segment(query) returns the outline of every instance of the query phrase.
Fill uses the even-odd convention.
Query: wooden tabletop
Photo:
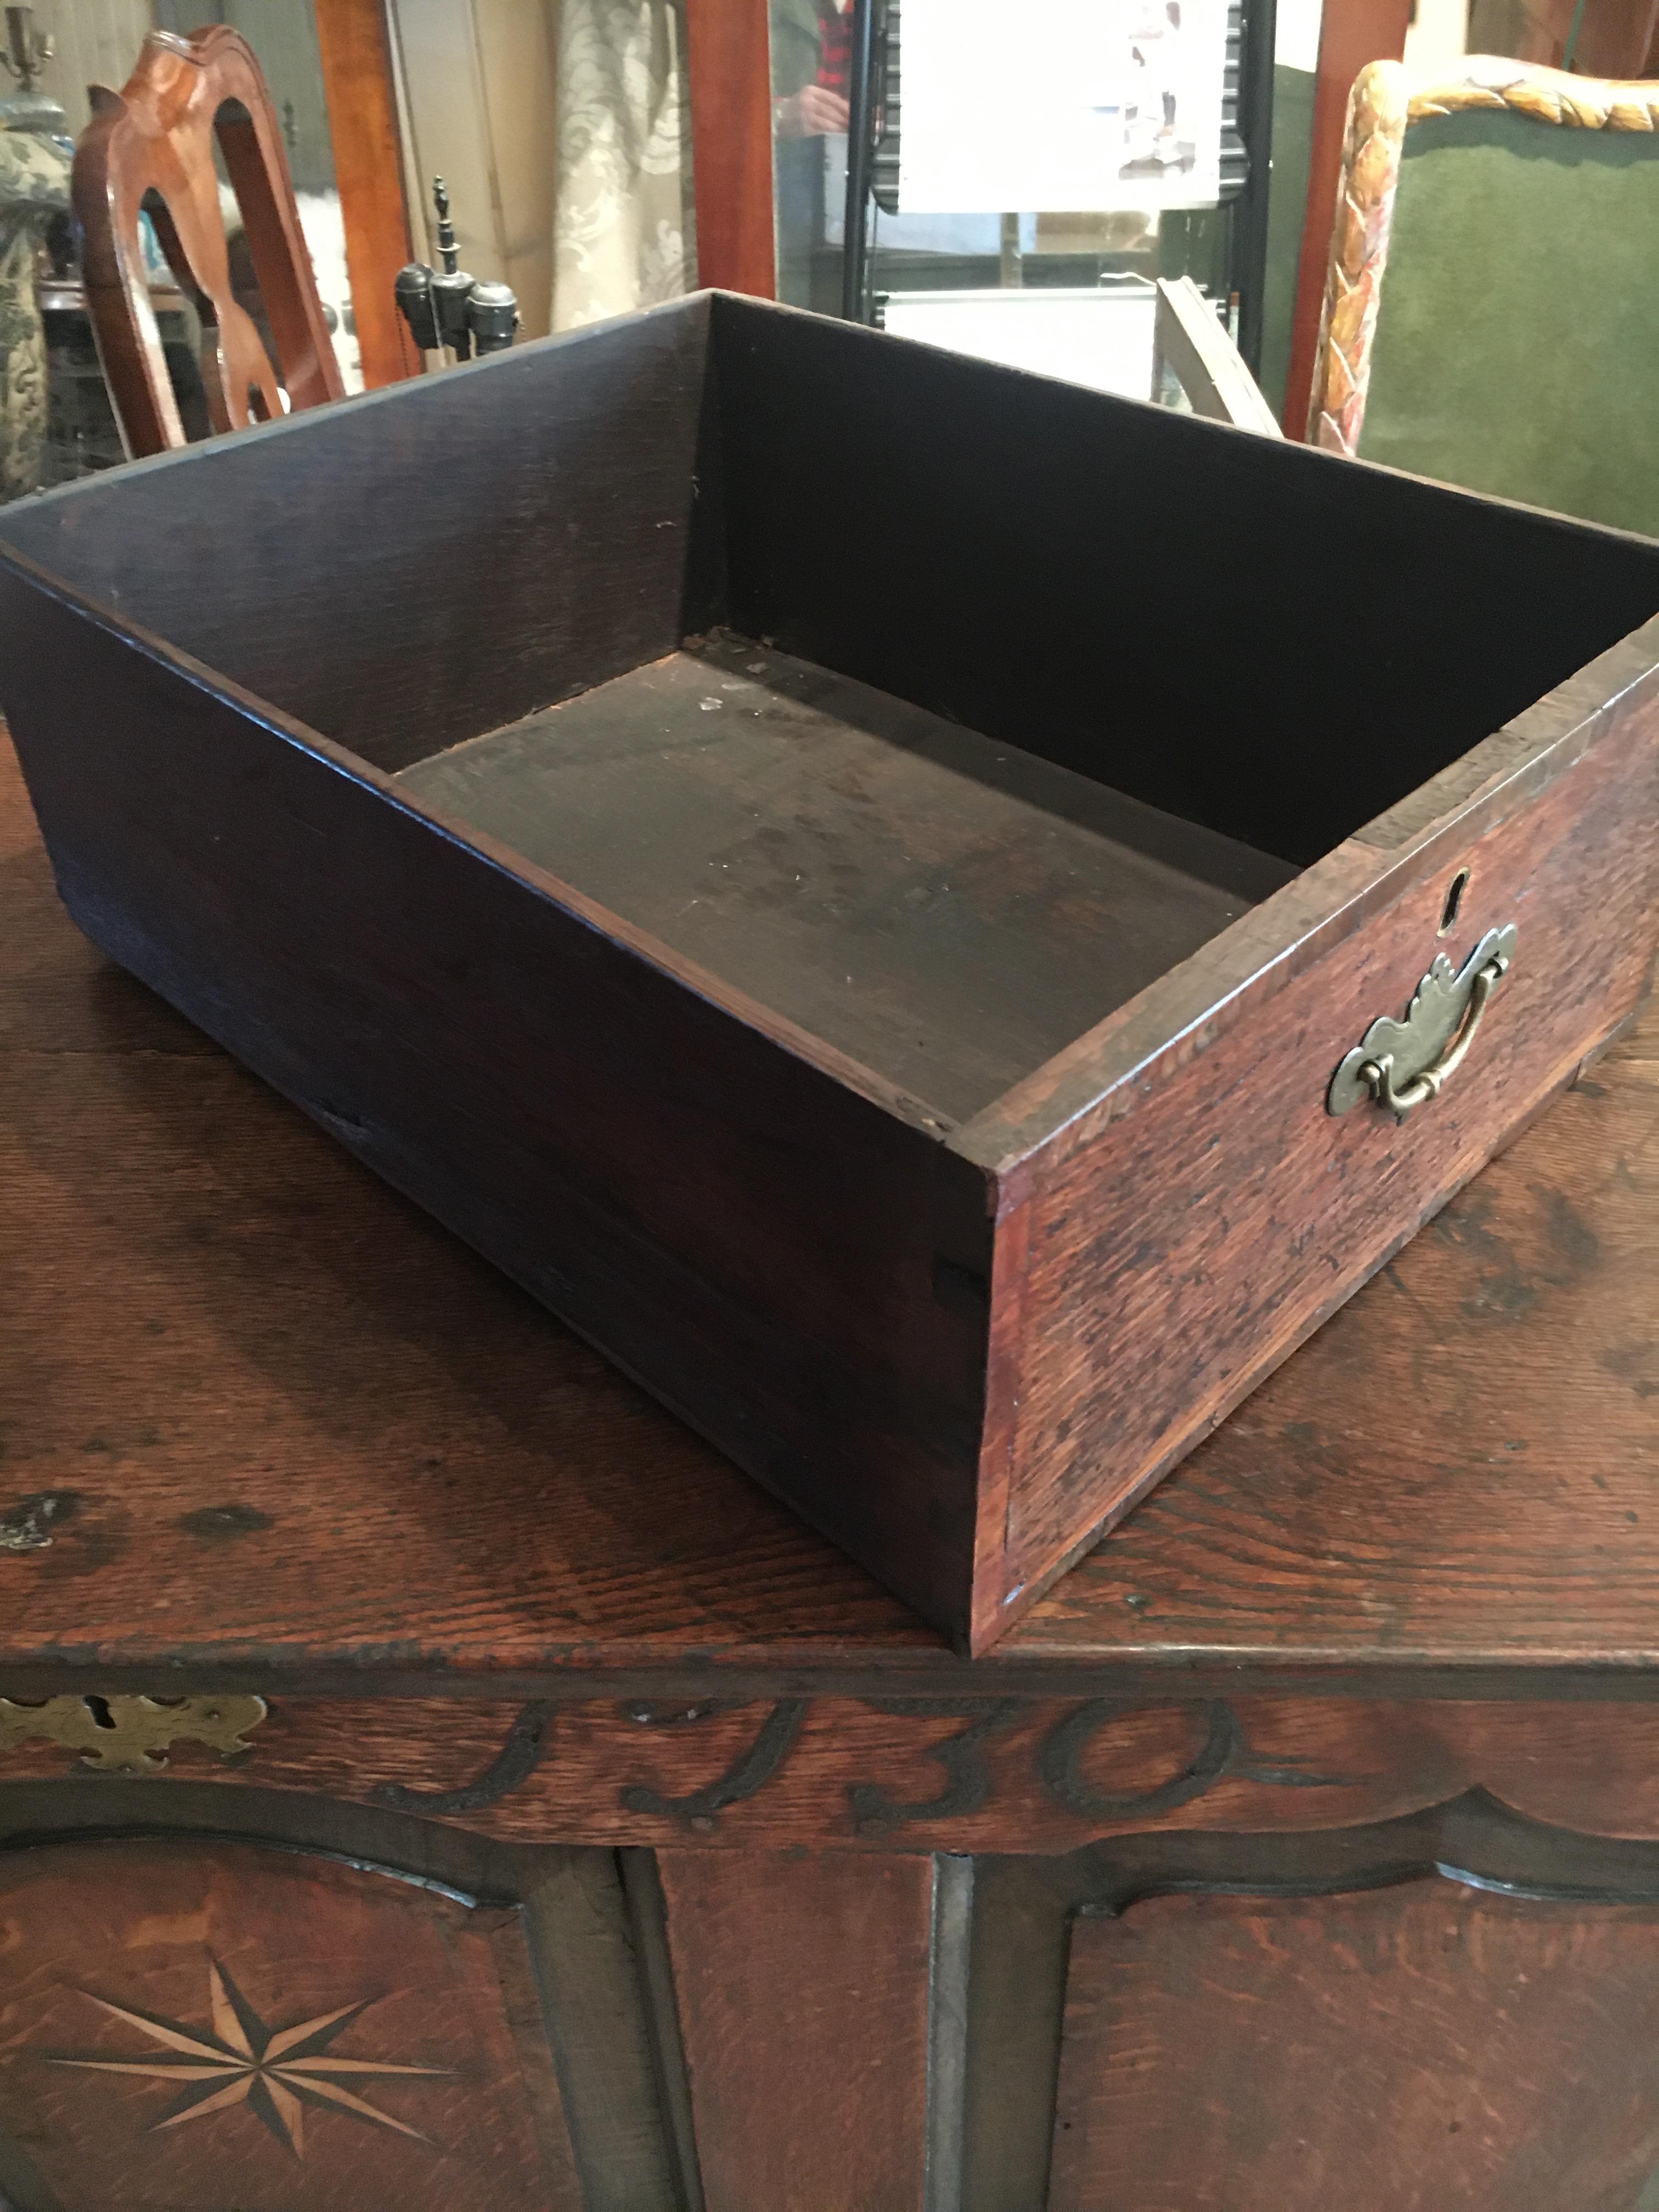
[[[0,1691],[196,1679],[389,1691],[747,1678],[828,1687],[840,1677],[933,1689],[1079,1682],[1148,1668],[1473,1679],[1485,1669],[1625,1670],[1659,1664],[1659,1034],[1651,1014],[1053,1592],[991,1658],[969,1668],[874,1583],[80,937],[62,911],[9,750],[0,744]]]

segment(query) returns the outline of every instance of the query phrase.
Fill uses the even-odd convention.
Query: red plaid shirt
[[[821,58],[816,82],[820,88],[847,96],[848,91],[853,13],[852,0],[839,11],[832,0],[821,0],[819,11]]]

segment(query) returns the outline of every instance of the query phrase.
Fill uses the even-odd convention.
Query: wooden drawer
[[[981,1650],[1502,1143],[1630,1012],[1653,951],[1659,548],[753,302],[713,295],[64,490],[5,515],[0,603],[16,637],[0,686],[65,901],[90,936],[593,1340],[959,1641]],[[1334,1115],[1332,1078],[1401,1018],[1437,959],[1457,986],[1392,1053],[1400,1085],[1482,1019],[1446,1091],[1399,1121],[1367,1097]],[[1339,619],[1310,611],[1309,578],[1355,580]]]

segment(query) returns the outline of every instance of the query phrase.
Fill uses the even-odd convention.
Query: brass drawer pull
[[[1489,1000],[1507,972],[1515,954],[1518,933],[1513,924],[1487,933],[1457,972],[1444,954],[1437,957],[1413,997],[1403,1023],[1384,1016],[1371,1023],[1359,1045],[1346,1055],[1331,1079],[1327,1109],[1334,1116],[1370,1098],[1402,1121],[1413,1109],[1435,1098],[1460,1066],[1473,1042]]]

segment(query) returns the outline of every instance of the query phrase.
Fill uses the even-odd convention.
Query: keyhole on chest
[[[88,1695],[84,1698],[84,1702],[96,1726],[104,1729],[113,1729],[116,1726],[107,1699],[101,1696]]]
[[[1437,934],[1443,937],[1455,927],[1458,917],[1463,892],[1469,880],[1470,872],[1467,868],[1460,870],[1454,877],[1446,894]]]

